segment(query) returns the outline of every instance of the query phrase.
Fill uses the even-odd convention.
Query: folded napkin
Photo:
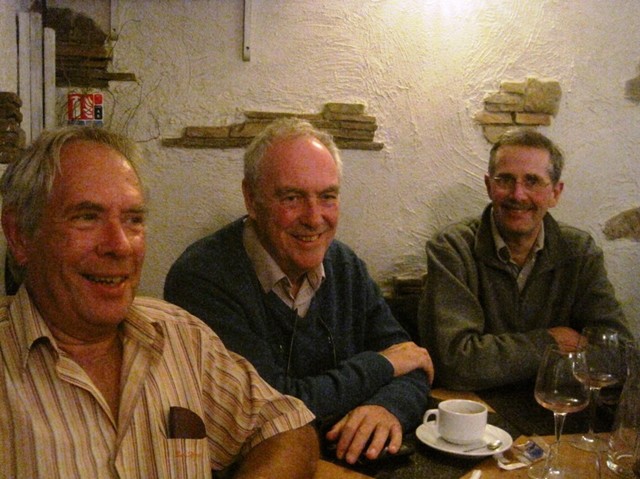
[[[206,429],[203,420],[194,412],[186,408],[175,406],[171,406],[169,413],[169,423],[168,434],[170,439],[201,439],[206,437]]]

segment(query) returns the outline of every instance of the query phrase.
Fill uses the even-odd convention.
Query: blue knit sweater
[[[394,379],[392,364],[378,352],[394,344],[410,340],[408,335],[393,317],[378,288],[368,273],[365,265],[349,247],[334,239],[323,260],[326,278],[314,298],[306,317],[300,318],[272,293],[264,294],[242,242],[243,221],[239,219],[219,231],[192,244],[178,259],[171,268],[165,282],[164,295],[167,300],[184,308],[209,324],[222,339],[227,347],[250,360],[264,379],[280,391],[301,398],[321,421],[337,420],[358,405],[367,404],[383,406],[399,419],[405,432],[411,432],[420,422],[427,403],[428,385],[425,372],[419,370]]]

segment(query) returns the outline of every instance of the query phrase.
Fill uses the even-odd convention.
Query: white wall
[[[473,118],[486,94],[497,90],[501,80],[523,80],[528,76],[559,80],[563,93],[560,110],[552,125],[541,130],[557,141],[566,152],[565,192],[554,216],[591,232],[605,251],[610,275],[624,308],[640,332],[640,244],[628,240],[606,241],[601,231],[605,220],[640,203],[640,106],[624,98],[624,83],[637,75],[640,58],[640,2],[633,0],[345,0],[253,0],[252,61],[242,62],[243,2],[239,0],[120,0],[111,26],[120,31],[115,48],[115,70],[137,74],[139,84],[112,82],[108,111],[112,124],[144,142],[149,159],[144,171],[153,198],[148,251],[142,288],[144,294],[160,295],[167,268],[188,244],[245,213],[240,192],[242,150],[195,150],[162,148],[159,138],[181,136],[183,126],[220,125],[243,120],[242,110],[318,112],[326,101],[364,102],[380,124],[375,139],[386,144],[382,152],[344,151],[345,177],[339,237],[353,247],[367,262],[374,277],[383,284],[400,271],[425,269],[424,242],[438,227],[467,215],[478,214],[487,201],[483,183],[489,147]]]

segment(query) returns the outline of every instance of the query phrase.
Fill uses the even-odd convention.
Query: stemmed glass
[[[529,477],[535,479],[547,478],[561,479],[570,475],[560,462],[560,443],[566,414],[580,411],[587,407],[589,400],[589,390],[586,358],[583,350],[568,351],[555,344],[547,347],[537,373],[534,396],[537,402],[543,407],[552,411],[554,415],[555,442],[552,446],[546,460],[532,465],[529,470]]]
[[[621,380],[624,367],[623,350],[618,332],[614,329],[598,326],[584,327],[579,347],[584,350],[587,362],[590,390],[590,408],[588,432],[580,437],[573,445],[583,450],[596,451],[606,449],[606,443],[594,434],[596,411],[601,389],[615,384]]]

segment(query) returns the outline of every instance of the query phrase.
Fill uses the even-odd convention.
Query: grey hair
[[[548,152],[550,156],[550,164],[549,175],[554,185],[557,184],[560,179],[564,165],[564,158],[560,149],[549,138],[535,130],[526,128],[514,128],[506,131],[491,148],[489,164],[488,169],[489,175],[493,175],[496,167],[496,158],[499,148],[503,146],[525,146],[544,150]]]
[[[102,128],[85,126],[71,126],[58,129],[45,131],[13,162],[9,164],[0,179],[0,193],[3,199],[2,210],[11,209],[15,211],[18,226],[26,235],[33,235],[39,226],[47,202],[51,193],[55,177],[60,171],[60,151],[64,145],[77,141],[86,141],[104,145],[121,154],[132,167],[141,185],[142,183],[137,168],[143,157],[138,146],[133,140]]]
[[[261,174],[261,164],[267,150],[277,141],[285,139],[294,139],[299,137],[308,136],[315,138],[319,141],[328,149],[336,164],[339,177],[342,177],[342,162],[339,150],[330,134],[313,126],[310,122],[297,118],[294,117],[290,118],[281,118],[274,121],[259,134],[254,139],[247,148],[244,155],[244,180],[253,190],[257,184]]]

